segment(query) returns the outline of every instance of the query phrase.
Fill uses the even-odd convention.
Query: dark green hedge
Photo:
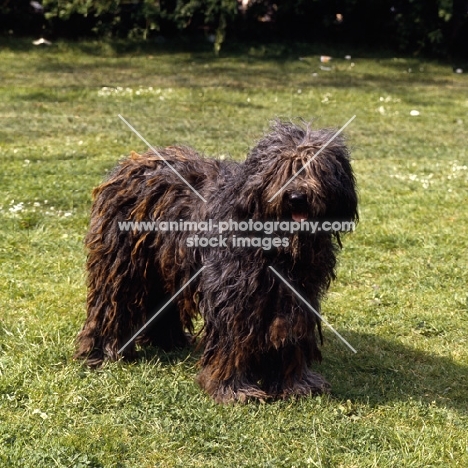
[[[143,39],[169,37],[182,33],[211,35],[217,52],[226,36],[237,39],[274,40],[284,39],[344,43],[388,47],[410,52],[427,52],[442,55],[454,50],[466,54],[468,0],[250,0],[244,9],[240,0],[36,0],[0,0],[0,33],[5,34],[76,38],[93,36],[104,37],[125,37]]]

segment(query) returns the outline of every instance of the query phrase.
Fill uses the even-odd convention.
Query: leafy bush
[[[43,0],[46,20],[52,24],[60,22],[66,23],[77,17],[81,18],[80,22],[89,26],[82,29],[85,34],[91,31],[100,36],[115,36],[146,39],[155,33],[169,33],[175,30],[191,30],[195,29],[215,32],[215,51],[218,52],[225,37],[228,21],[232,20],[237,13],[237,0],[163,0],[159,1],[151,0],[101,0],[97,1],[87,0],[74,0],[70,1],[54,0]]]
[[[468,10],[468,0],[251,0],[247,3],[234,0],[42,0],[43,15],[27,0],[8,1],[0,0],[0,29],[4,32],[12,30],[16,34],[35,34],[41,32],[53,37],[83,37],[93,35],[101,37],[125,37],[145,40],[158,35],[168,36],[181,33],[212,35],[215,52],[219,51],[228,33],[239,38],[270,39],[295,39],[391,47],[406,51],[444,54],[454,42],[463,42],[463,26],[466,22]]]

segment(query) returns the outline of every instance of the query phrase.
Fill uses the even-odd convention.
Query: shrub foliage
[[[33,33],[58,37],[76,38],[93,36],[104,37],[123,37],[143,39],[171,36],[184,32],[190,34],[204,33],[211,38],[217,52],[227,35],[241,39],[284,39],[344,42],[361,45],[371,44],[413,52],[445,53],[467,39],[468,0],[193,0],[15,0],[0,0],[0,30],[4,33],[21,35]]]

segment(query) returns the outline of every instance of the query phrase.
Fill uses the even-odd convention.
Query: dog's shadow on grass
[[[462,412],[467,412],[468,388],[468,367],[455,362],[449,357],[439,356],[405,346],[397,341],[362,333],[354,333],[347,331],[346,338],[359,350],[355,355],[332,337],[328,336],[322,349],[324,358],[322,364],[313,366],[313,370],[325,376],[332,386],[332,398],[376,406],[394,401],[420,401],[429,404],[433,402],[440,406],[449,407]],[[201,353],[192,347],[167,353],[155,348],[151,347],[140,350],[138,361],[143,362],[157,361],[164,367],[177,364],[184,366],[184,373],[196,375],[198,369],[196,364]]]
[[[359,350],[355,355],[332,337],[328,338],[323,349],[324,362],[316,369],[325,376],[332,386],[332,395],[338,399],[377,405],[393,401],[415,400],[447,407],[466,412],[468,407],[467,402],[468,386],[467,381],[468,367],[455,362],[449,357],[436,355],[409,347],[400,343],[396,339],[392,340],[373,335],[346,331],[346,338]]]

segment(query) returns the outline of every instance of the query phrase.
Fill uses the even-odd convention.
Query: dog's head
[[[276,121],[272,126],[271,130],[251,151],[245,163],[245,176],[244,193],[250,203],[250,214],[256,217],[291,221],[314,220],[345,221],[357,220],[357,197],[355,180],[350,162],[349,152],[341,135],[335,136],[336,130],[312,130],[309,124],[298,125],[291,123]]]

